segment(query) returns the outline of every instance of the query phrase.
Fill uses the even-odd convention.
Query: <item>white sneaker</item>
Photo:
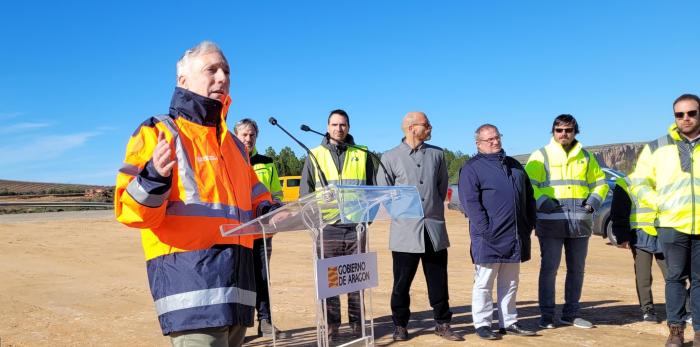
[[[589,329],[594,327],[593,323],[582,318],[576,318],[572,319],[567,317],[567,318],[562,317],[559,322],[564,325],[572,326],[585,329]]]

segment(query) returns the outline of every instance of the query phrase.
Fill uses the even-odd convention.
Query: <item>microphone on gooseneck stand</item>
[[[277,121],[274,117],[270,117],[268,120],[270,124],[279,128],[299,145],[305,150],[307,154],[311,159],[314,165],[320,179],[321,184],[324,188],[328,186],[327,180],[316,158],[307,146],[306,146],[296,138],[280,125],[279,125]]]
[[[340,145],[346,146],[360,150],[366,153],[376,160],[379,164],[384,172],[385,176],[389,182],[391,186],[395,186],[395,179],[391,176],[379,157],[374,153],[363,147],[341,141],[338,141]],[[326,134],[321,133],[312,129],[308,126],[303,123],[300,127],[301,131],[310,132],[326,137]]]

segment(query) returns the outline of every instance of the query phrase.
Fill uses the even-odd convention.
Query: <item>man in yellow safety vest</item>
[[[320,175],[324,176],[328,184],[343,185],[374,185],[374,165],[365,152],[352,146],[358,147],[349,133],[350,127],[349,116],[344,110],[338,109],[330,112],[328,119],[327,132],[320,145],[310,150],[318,162],[321,172],[317,172],[312,159],[307,157],[302,172],[300,191],[300,197],[322,188],[322,181]],[[324,227],[323,232],[323,258],[354,254],[363,240],[358,238],[357,223],[338,223]],[[339,296],[326,298],[327,310],[328,336],[330,341],[338,341],[341,318]],[[360,296],[359,292],[348,293],[348,313],[351,330],[354,336],[361,336]],[[322,213],[334,213],[327,210]]]
[[[700,345],[700,219],[698,213],[700,206],[700,160],[694,156],[700,156],[700,148],[697,144],[700,139],[700,100],[697,95],[685,94],[677,98],[673,104],[675,123],[670,126],[666,135],[646,145],[641,152],[634,171],[630,176],[632,183],[631,190],[644,205],[649,206],[656,211],[656,228],[667,265],[666,284],[665,289],[667,320],[670,331],[666,346],[682,346],[683,339],[686,291],[686,279],[691,279],[690,299],[694,332],[694,345]]]
[[[531,154],[525,168],[533,186],[537,210],[536,234],[539,240],[541,255],[541,266],[539,276],[538,296],[541,315],[539,326],[545,329],[554,328],[556,274],[560,264],[563,246],[565,252],[567,271],[565,285],[565,302],[559,323],[563,325],[571,325],[581,328],[590,328],[594,325],[589,321],[578,316],[583,283],[585,263],[592,224],[592,214],[601,204],[609,189],[605,181],[605,177],[594,155],[583,149],[581,144],[576,139],[579,129],[576,119],[569,114],[562,114],[555,118],[551,129],[552,137],[549,144]]]

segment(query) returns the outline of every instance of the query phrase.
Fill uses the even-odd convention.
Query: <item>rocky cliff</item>
[[[625,173],[629,173],[633,168],[637,158],[644,144],[645,143],[621,143],[617,144],[612,144],[583,147],[595,155],[601,166],[612,168]],[[524,165],[527,161],[529,154],[523,154],[514,156],[515,159],[519,161]]]

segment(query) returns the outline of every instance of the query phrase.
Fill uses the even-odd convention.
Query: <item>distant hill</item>
[[[15,195],[53,194],[85,193],[90,191],[101,190],[112,190],[114,187],[95,185],[67,184],[55,183],[30,182],[7,180],[0,179],[0,196]]]
[[[641,142],[636,143],[624,143],[600,145],[584,147],[596,156],[596,158],[602,166],[612,168],[625,173],[629,173],[633,169],[639,154],[645,143]],[[521,154],[521,155],[512,156],[524,165],[527,161],[530,154]]]

